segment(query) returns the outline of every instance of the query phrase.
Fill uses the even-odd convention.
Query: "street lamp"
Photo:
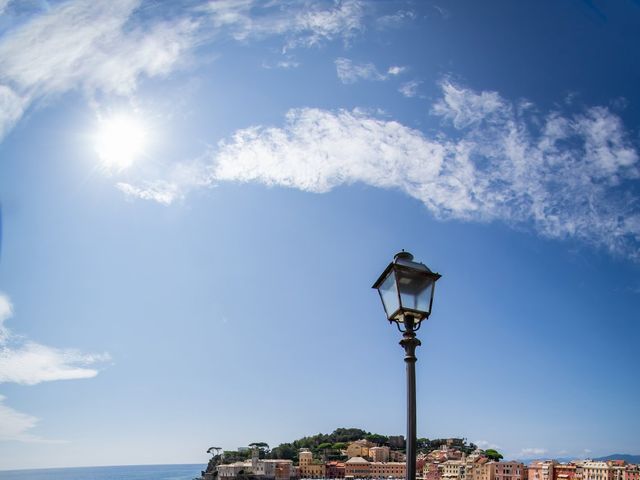
[[[428,319],[432,308],[435,283],[442,275],[433,272],[424,264],[413,261],[413,255],[403,250],[395,255],[393,260],[387,267],[372,287],[378,290],[381,299],[388,319],[390,323],[395,322],[398,328],[403,334],[403,338],[399,343],[405,350],[405,357],[407,377],[407,429],[406,452],[406,480],[416,480],[416,398],[415,365],[416,360],[415,349],[422,344],[415,333],[420,327],[422,321]]]

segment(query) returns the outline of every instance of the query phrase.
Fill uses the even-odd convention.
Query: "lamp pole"
[[[402,339],[399,343],[405,350],[406,375],[407,383],[407,428],[406,451],[406,480],[416,480],[416,446],[417,440],[416,421],[416,388],[415,365],[417,358],[415,354],[416,347],[421,345],[420,340],[416,338],[413,320],[405,321],[405,331]]]
[[[400,345],[405,349],[405,354],[407,389],[407,427],[406,450],[406,480],[416,480],[417,433],[416,428],[416,388],[415,365],[417,358],[415,354],[416,348],[422,344],[416,337],[416,331],[420,328],[422,321],[429,318],[433,301],[433,296],[436,282],[442,275],[431,271],[425,264],[413,261],[413,255],[403,250],[394,256],[394,260],[385,269],[373,286],[378,291],[389,322],[395,323],[403,335]]]

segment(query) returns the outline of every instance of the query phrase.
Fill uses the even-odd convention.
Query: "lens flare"
[[[148,133],[142,121],[134,115],[124,114],[118,114],[100,120],[97,133],[95,137],[95,149],[104,167],[110,170],[121,171],[130,167],[144,152],[148,138]]]

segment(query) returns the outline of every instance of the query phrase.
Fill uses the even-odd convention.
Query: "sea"
[[[121,466],[88,467],[64,468],[0,471],[0,480],[191,480],[200,476],[200,472],[207,467],[202,464],[187,464],[183,465],[155,465]]]

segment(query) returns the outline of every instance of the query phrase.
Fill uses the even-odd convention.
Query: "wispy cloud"
[[[284,37],[284,49],[316,46],[323,42],[338,39],[348,42],[363,29],[363,2],[356,0],[343,0],[325,4],[309,4],[301,2],[266,3],[253,0],[215,0],[198,9],[206,13],[215,29],[227,31],[233,38],[240,41],[277,35]]]
[[[4,404],[6,397],[0,394],[0,442],[5,441],[16,441],[30,443],[45,443],[52,444],[67,443],[61,440],[43,438],[43,437],[32,433],[32,430],[37,427],[39,419],[31,415],[16,410]]]
[[[414,97],[418,95],[418,88],[422,82],[418,80],[414,80],[403,83],[399,88],[398,91],[403,95],[408,98]]]
[[[340,57],[335,60],[336,70],[338,77],[343,84],[352,84],[360,80],[379,81],[387,80],[391,76],[395,76],[399,75],[405,71],[407,67],[397,66],[390,66],[384,74],[379,71],[373,63],[355,63],[349,59]]]
[[[401,26],[410,21],[414,20],[417,16],[415,12],[410,10],[399,10],[394,13],[382,16],[377,18],[376,21],[377,26],[381,28],[396,28]]]
[[[401,74],[407,70],[407,67],[401,66],[390,66],[387,71],[387,74],[390,75],[396,76]]]
[[[529,459],[539,457],[544,455],[549,451],[544,448],[523,448],[520,452],[516,454],[516,458],[521,459]]]
[[[110,356],[106,354],[85,354],[73,349],[61,349],[40,344],[26,339],[22,336],[15,335],[5,326],[5,322],[13,316],[13,307],[8,296],[0,292],[0,384],[9,382],[27,385],[33,385],[47,381],[89,378],[96,376],[99,371],[93,366],[110,360]]]
[[[6,345],[0,348],[0,383],[10,382],[27,385],[34,385],[42,382],[60,380],[92,378],[98,374],[98,370],[90,366],[110,360],[110,356],[106,354],[93,355],[89,354],[84,354],[74,349],[59,349],[32,342],[27,342],[15,347]]]
[[[498,445],[489,441],[485,440],[477,440],[474,442],[479,448],[484,449],[499,449],[502,448]]]
[[[284,50],[300,47],[311,47],[337,39],[348,42],[363,29],[363,3],[357,0],[346,0],[310,5],[299,2],[266,3],[255,0],[211,1],[196,8],[178,7],[171,20],[138,15],[141,0],[77,0],[62,3],[38,12],[31,18],[5,32],[0,41],[0,140],[34,102],[72,90],[82,90],[92,96],[96,92],[115,95],[133,95],[142,79],[167,75],[189,61],[189,55],[195,46],[227,36],[243,41],[270,36],[282,38]],[[294,68],[298,63],[286,57],[274,65],[280,68]],[[0,7],[6,7],[6,0]]]
[[[283,127],[254,127],[238,131],[210,155],[210,171],[193,184],[205,185],[220,181],[254,182],[290,187],[312,192],[326,192],[339,185],[361,182],[377,187],[398,189],[421,201],[436,218],[486,222],[500,220],[519,228],[531,228],[547,238],[573,238],[640,261],[640,202],[632,190],[640,177],[638,155],[619,117],[604,107],[590,107],[569,115],[556,110],[540,116],[527,102],[509,102],[496,92],[478,92],[446,81],[441,84],[442,96],[432,107],[432,115],[441,119],[444,130],[432,137],[394,121],[383,119],[361,111],[331,111],[309,108],[290,110]],[[189,183],[183,178],[175,183],[183,192],[189,189]]]
[[[95,366],[110,360],[109,354],[85,354],[73,349],[60,349],[43,345],[13,334],[4,324],[13,316],[14,310],[10,299],[6,294],[0,293],[0,383],[16,383],[24,385],[34,385],[42,382],[60,380],[91,378],[99,373]],[[4,404],[5,397],[0,394],[0,441],[11,441],[53,443],[61,443],[56,440],[45,439],[30,432],[39,423],[37,418],[18,411]]]
[[[124,95],[134,91],[140,78],[164,75],[176,67],[185,52],[193,43],[197,24],[195,20],[184,18],[169,22],[163,21],[152,22],[148,25],[127,23],[140,2],[136,0],[81,0],[59,4],[5,34],[0,41],[0,139],[18,119],[29,105],[37,100],[78,88],[90,93],[96,91]]]
[[[38,421],[36,417],[17,411],[3,404],[5,397],[0,394],[0,441],[9,441],[13,440],[22,441],[36,441],[40,438],[31,434],[28,432],[35,427]]]
[[[372,63],[365,63],[357,64],[346,58],[338,58],[335,61],[337,75],[341,82],[345,84],[352,84],[362,79],[367,80],[383,80],[387,77],[380,73]]]

